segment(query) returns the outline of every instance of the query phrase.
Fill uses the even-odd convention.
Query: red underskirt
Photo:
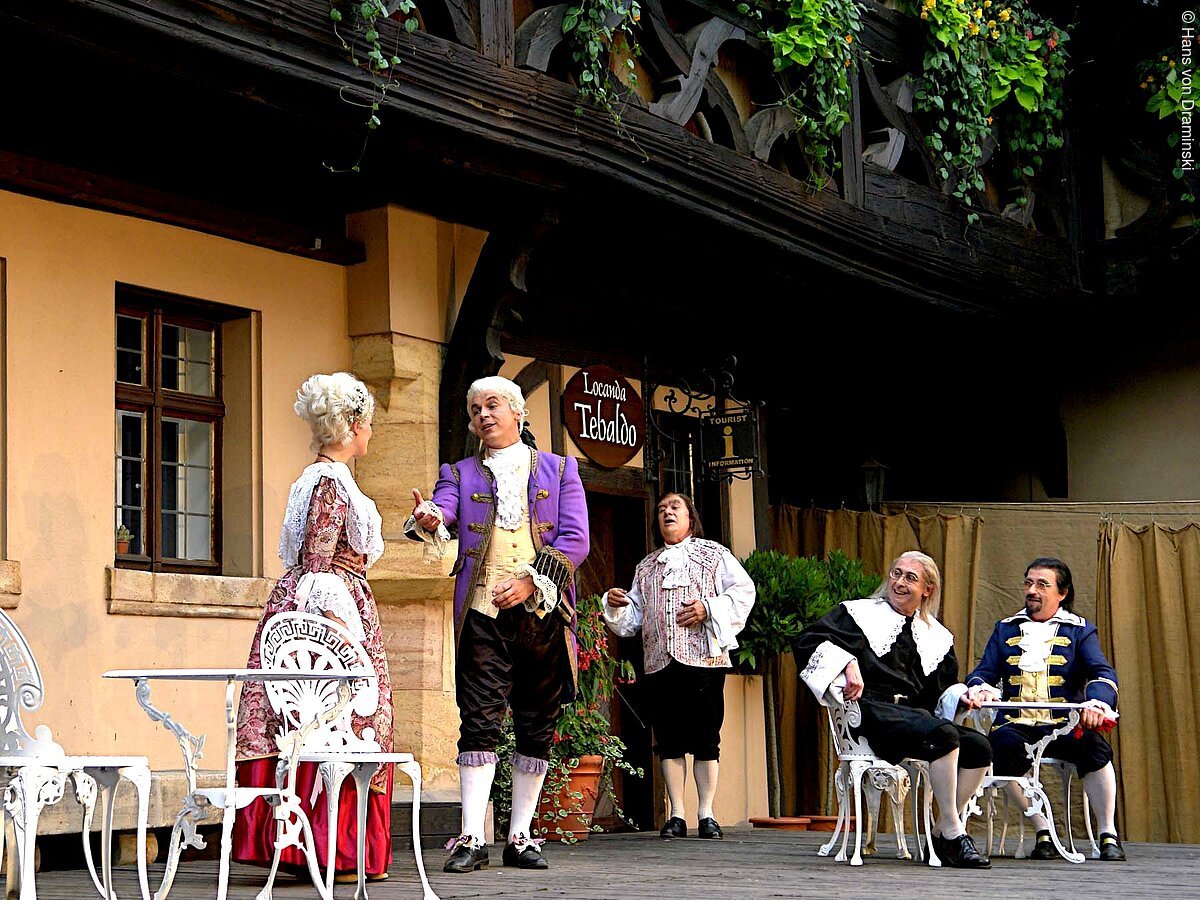
[[[237,813],[232,836],[234,860],[242,863],[269,867],[273,861],[276,825],[271,808],[264,799],[259,798]],[[366,839],[366,874],[376,875],[386,872],[392,857],[391,820],[391,795],[393,772],[391,764],[387,768],[387,792],[370,791],[368,799]],[[357,872],[357,807],[356,786],[352,777],[342,783],[338,810],[336,871]],[[318,859],[323,873],[327,857],[328,815],[324,790],[318,797],[315,809],[309,801],[314,781],[319,777],[316,763],[300,763],[297,775],[297,791],[302,806],[311,821]],[[261,758],[237,763],[237,783],[242,786],[273,786],[275,782],[276,758]],[[281,852],[281,863],[287,866],[306,867],[305,856],[298,848],[290,847]]]

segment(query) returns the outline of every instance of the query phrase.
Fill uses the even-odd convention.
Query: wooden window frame
[[[145,386],[115,382],[115,409],[145,414],[143,500],[143,552],[116,555],[115,563],[118,567],[170,573],[220,574],[222,567],[221,495],[222,445],[225,405],[222,399],[222,323],[236,316],[236,311],[226,310],[193,299],[127,285],[117,285],[115,314],[143,319],[145,323],[144,360]],[[203,422],[213,425],[212,458],[212,514],[210,520],[211,561],[162,557],[162,420],[165,416]],[[213,396],[208,397],[162,388],[162,329],[165,324],[213,331]]]

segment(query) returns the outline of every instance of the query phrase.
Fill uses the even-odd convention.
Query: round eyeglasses
[[[912,585],[918,584],[921,580],[922,576],[915,572],[909,571],[905,571],[899,568],[894,568],[889,573],[890,578],[898,581],[902,580],[906,583]]]

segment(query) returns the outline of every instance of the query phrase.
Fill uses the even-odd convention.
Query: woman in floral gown
[[[380,696],[378,710],[368,718],[354,714],[351,725],[358,736],[370,727],[383,752],[392,752],[393,712],[390,681],[377,608],[366,578],[366,569],[382,555],[381,519],[374,503],[359,490],[346,463],[367,453],[375,402],[362,382],[345,373],[311,376],[298,391],[295,411],[311,425],[316,458],[292,485],[278,552],[288,569],[271,594],[255,634],[247,667],[260,668],[259,641],[264,625],[278,613],[298,611],[328,616],[343,624],[364,646],[377,672]],[[262,683],[246,682],[243,687],[238,712],[237,747],[237,782],[244,786],[274,786],[278,748],[276,740],[282,721],[272,710]],[[331,829],[324,795],[313,800],[314,783],[320,783],[315,763],[301,763],[297,775],[297,794],[311,821],[318,859],[325,861],[330,835],[337,839],[336,871],[348,880],[357,872],[356,788],[351,778],[341,788],[338,822]],[[370,783],[366,843],[366,870],[369,880],[385,879],[392,852],[390,821],[392,766],[382,766]],[[260,798],[238,813],[233,835],[233,858],[239,862],[269,866],[273,860],[276,825],[269,804]],[[306,862],[299,848],[287,848],[280,859],[283,869],[307,878]]]

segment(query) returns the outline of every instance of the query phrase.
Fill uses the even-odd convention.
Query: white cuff
[[[947,688],[940,697],[935,707],[934,713],[936,717],[949,720],[960,725],[966,714],[964,710],[961,714],[958,708],[962,698],[968,690],[965,684],[957,683]]]
[[[827,705],[825,694],[827,689],[844,670],[847,664],[855,658],[852,654],[828,641],[824,641],[813,652],[800,674],[800,678],[808,687],[822,705]]]
[[[532,594],[524,601],[525,609],[541,617],[550,612],[558,605],[559,597],[558,587],[552,579],[539,573],[530,565],[525,565],[524,570],[533,580],[536,590],[536,597]]]
[[[423,556],[425,563],[436,562],[445,556],[447,546],[452,539],[444,524],[444,515],[442,511],[436,504],[429,500],[425,500],[414,511],[405,522],[402,529],[405,534],[413,535],[423,541],[425,545]],[[417,524],[415,518],[415,512],[422,512],[434,515],[438,520],[438,526],[434,533],[429,532]]]
[[[328,612],[339,619],[354,638],[361,642],[365,641],[365,633],[358,607],[343,579],[337,574],[330,572],[310,572],[300,576],[295,591],[295,602],[298,611],[321,615]]]
[[[1105,702],[1094,698],[1083,702],[1082,706],[1097,709],[1104,713],[1106,719],[1117,720],[1120,714]]]

